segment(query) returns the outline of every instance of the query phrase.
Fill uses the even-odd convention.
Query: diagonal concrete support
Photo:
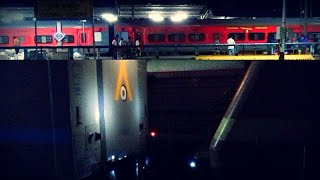
[[[254,85],[255,81],[257,80],[258,74],[262,66],[263,62],[259,61],[252,61],[244,77],[240,84],[240,85],[231,102],[212,139],[210,144],[209,151],[210,161],[211,167],[218,167],[222,165],[220,160],[219,153],[223,144],[229,133],[240,112],[240,111],[244,104],[250,92],[250,90]]]

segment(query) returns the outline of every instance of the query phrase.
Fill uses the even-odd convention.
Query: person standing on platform
[[[112,55],[112,59],[117,59],[117,46],[118,44],[115,36],[112,41],[111,49]]]
[[[120,47],[118,51],[118,59],[122,59],[122,53],[123,55],[122,51],[123,53],[123,48]],[[123,46],[124,44],[123,38],[121,38],[119,42],[119,46]]]
[[[119,42],[119,46],[123,46],[123,38],[121,38]]]
[[[220,55],[220,47],[218,46],[214,46],[214,50],[212,51],[214,51],[214,55]],[[219,37],[216,37],[214,43],[215,45],[219,45],[220,43]]]
[[[133,47],[132,46],[133,44],[130,36],[129,35],[127,44],[128,48],[126,50],[126,58],[130,58],[129,59],[133,58]]]
[[[303,54],[308,54],[309,48],[308,49],[307,44],[301,44],[299,47],[300,53],[299,51],[299,55],[302,51]],[[299,43],[305,43],[309,42],[306,36],[307,35],[302,34],[298,40]]]
[[[228,53],[231,57],[231,55],[235,55],[235,46],[234,45],[232,46],[228,46]],[[228,38],[227,43],[228,44],[232,45],[230,44],[236,44],[233,38],[231,37],[233,36],[229,36],[229,40]]]
[[[140,43],[138,37],[135,42],[136,52],[136,56],[141,56],[141,50],[139,46],[140,46]]]
[[[14,37],[13,46],[15,47],[15,51],[14,58],[16,60],[18,60],[18,56],[20,44],[20,41],[18,37],[14,36],[13,39]]]

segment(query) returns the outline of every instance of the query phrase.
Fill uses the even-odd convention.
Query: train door
[[[76,51],[82,54],[82,58],[85,59],[92,53],[93,53],[93,48],[85,47],[87,48],[79,48],[82,46],[89,46],[93,45],[92,31],[90,29],[86,29],[84,28],[82,29],[78,29],[77,36],[77,44],[79,47]]]
[[[77,45],[79,46],[83,46],[87,45],[88,35],[84,29],[79,29],[77,33],[78,36],[77,40],[78,38]]]

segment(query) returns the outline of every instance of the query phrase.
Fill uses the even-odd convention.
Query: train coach
[[[113,37],[117,36],[119,41],[122,37],[125,44],[134,44],[134,41],[138,39],[142,53],[148,55],[156,52],[164,54],[194,54],[196,50],[201,53],[212,53],[214,43],[218,41],[221,46],[221,53],[227,52],[227,46],[224,46],[229,36],[233,36],[235,43],[249,46],[239,46],[239,50],[244,51],[248,51],[257,50],[261,52],[268,51],[267,46],[251,46],[254,44],[276,42],[276,28],[281,25],[281,18],[235,19],[206,19],[202,20],[196,19],[189,20],[182,23],[174,23],[167,20],[161,23],[155,23],[148,19],[144,19],[120,20],[112,25],[102,18],[95,21],[93,26],[91,20],[62,20],[62,31],[65,36],[62,40],[62,46],[68,47],[74,47],[91,46],[95,45],[101,54],[106,53],[110,54],[109,49]],[[36,23],[31,19],[24,19],[19,21],[7,22],[1,22],[0,27],[0,46],[5,47],[13,47],[13,36],[19,37],[21,47],[37,46],[47,47],[58,47],[58,42],[53,35],[57,32],[57,21],[51,20],[43,20]],[[307,28],[303,26],[301,19],[297,18],[287,18],[286,27],[293,30],[288,39],[297,39],[306,30],[309,41],[315,33],[320,39],[320,20],[315,18],[309,20]],[[76,48],[72,51],[83,53],[83,51]],[[90,48],[85,53],[92,51]]]
[[[198,20],[181,24],[175,24],[171,23],[165,24],[157,24],[153,23],[153,25],[146,24],[136,28],[141,35],[143,44],[145,45],[156,46],[154,47],[144,48],[144,52],[153,51],[157,48],[159,49],[158,45],[171,45],[173,52],[180,52],[185,53],[189,51],[194,51],[195,47],[191,47],[194,45],[203,45],[197,47],[200,52],[205,53],[211,53],[213,48],[213,44],[218,41],[221,44],[226,44],[228,37],[232,36],[237,44],[250,45],[248,44],[275,43],[276,41],[276,35],[277,27],[281,26],[281,18],[263,18],[259,19],[228,19],[220,20],[216,19],[202,20]],[[287,42],[291,42],[298,39],[300,35],[304,34],[304,27],[299,18],[288,18],[287,20],[286,27],[291,30],[287,35]],[[306,28],[307,33],[306,34],[310,42],[314,34],[320,39],[320,23],[319,19],[311,19]],[[256,47],[252,46],[240,46],[238,50],[251,51],[255,48],[257,50],[264,51],[268,51],[267,46],[259,46]],[[222,52],[227,52],[227,46],[222,46],[221,48]]]

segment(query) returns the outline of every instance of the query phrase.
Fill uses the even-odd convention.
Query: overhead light
[[[105,13],[107,14],[102,14],[102,18],[106,19],[107,21],[111,23],[117,21],[118,20],[117,16],[114,15],[109,13]]]
[[[156,22],[161,22],[165,19],[164,18],[160,13],[156,12],[151,12],[148,16],[150,19]]]
[[[191,161],[189,164],[190,167],[192,168],[196,168],[196,162],[195,161]]]
[[[188,18],[188,15],[184,12],[177,12],[175,15],[171,16],[171,21],[176,22],[180,22]]]

